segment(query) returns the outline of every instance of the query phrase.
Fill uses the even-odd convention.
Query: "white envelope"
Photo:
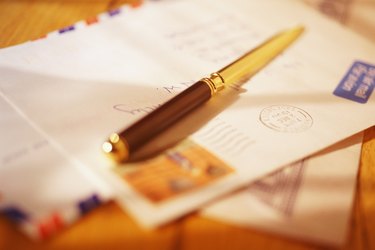
[[[0,94],[0,108],[1,114],[0,121],[1,125],[0,130],[1,139],[0,144],[0,211],[19,226],[22,230],[34,239],[44,239],[64,228],[91,210],[95,208],[112,197],[111,187],[101,179],[97,178],[90,170],[63,154],[49,143],[42,133],[17,112],[17,108],[10,106],[5,97]]]
[[[250,184],[240,192],[231,195],[209,206],[202,211],[202,215],[221,221],[244,227],[253,227],[270,232],[317,243],[331,245],[340,245],[344,244],[349,232],[350,218],[355,191],[362,140],[362,134],[357,134],[317,154],[283,168]]]

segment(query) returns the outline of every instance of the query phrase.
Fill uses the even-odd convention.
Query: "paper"
[[[99,173],[118,190],[118,201],[144,226],[153,227],[167,222],[195,209],[210,200],[294,161],[316,152],[374,124],[375,117],[371,116],[375,106],[374,97],[371,93],[373,67],[350,72],[351,65],[357,61],[374,64],[375,48],[367,41],[310,10],[303,5],[293,1],[223,1],[218,4],[212,0],[200,1],[176,1],[148,2],[141,8],[123,13],[117,17],[79,32],[72,32],[62,37],[56,37],[3,50],[0,55],[1,89],[14,105],[18,106],[23,113],[49,135],[49,140],[62,148],[66,154],[77,159],[89,169]],[[201,146],[234,170],[230,174],[167,200],[155,203],[134,189],[113,171],[109,162],[100,151],[101,144],[111,132],[120,130],[129,125],[193,82],[208,74],[217,70],[279,31],[294,26],[297,22],[306,26],[306,33],[280,56],[244,85],[231,86],[211,100],[201,109],[180,123],[180,127],[188,127],[204,120],[211,120],[191,138]],[[360,89],[359,95],[369,97],[365,104],[334,95],[333,92],[347,74],[356,77],[354,90]]]
[[[45,137],[34,128],[5,100],[0,92],[0,106],[1,116],[0,121],[1,125],[0,130],[1,137],[0,144],[1,149],[0,154],[0,212],[4,214],[19,225],[21,229],[34,238],[45,238],[72,223],[78,218],[97,206],[106,201],[112,196],[110,187],[91,172],[77,164],[57,151],[48,141]]]
[[[362,135],[358,134],[319,153],[275,172],[266,177],[249,184],[244,190],[219,201],[203,210],[202,215],[245,227],[253,227],[275,233],[298,238],[304,241],[310,241],[333,245],[341,245],[345,243],[347,234],[356,184],[357,172],[359,164],[358,158],[361,148]]]

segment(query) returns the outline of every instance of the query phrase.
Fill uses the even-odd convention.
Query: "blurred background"
[[[31,39],[36,39],[50,32],[72,24],[80,20],[96,16],[99,13],[117,8],[124,4],[138,4],[139,0],[35,0],[0,0],[0,48],[25,42]],[[365,37],[375,42],[375,0],[295,0],[303,2],[336,20],[344,25],[349,27]],[[64,9],[63,12],[58,10]],[[47,24],[45,20],[49,20]]]
[[[317,9],[322,13],[330,17],[335,19],[339,22],[355,31],[363,36],[368,38],[374,42],[375,42],[375,0],[300,0]]]

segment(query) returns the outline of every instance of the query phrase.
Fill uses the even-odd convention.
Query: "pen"
[[[130,155],[139,149],[153,138],[165,130],[184,116],[203,104],[213,96],[217,92],[223,89],[226,85],[231,84],[252,76],[290,45],[293,41],[297,39],[305,28],[298,26],[275,35],[254,49],[248,52],[233,62],[208,77],[203,78],[186,89],[129,127],[120,132],[111,134],[107,141],[102,146],[103,151],[114,160],[119,163],[129,160]]]

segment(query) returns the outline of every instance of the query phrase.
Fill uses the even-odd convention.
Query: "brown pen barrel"
[[[184,91],[174,97],[146,116],[118,134],[120,143],[126,147],[119,150],[128,150],[127,154],[122,154],[123,156],[119,159],[118,155],[114,158],[118,161],[126,161],[128,157],[156,136],[178,121],[184,116],[201,105],[211,98],[211,89],[205,81],[198,81]],[[113,150],[112,154],[121,154],[118,150]]]

